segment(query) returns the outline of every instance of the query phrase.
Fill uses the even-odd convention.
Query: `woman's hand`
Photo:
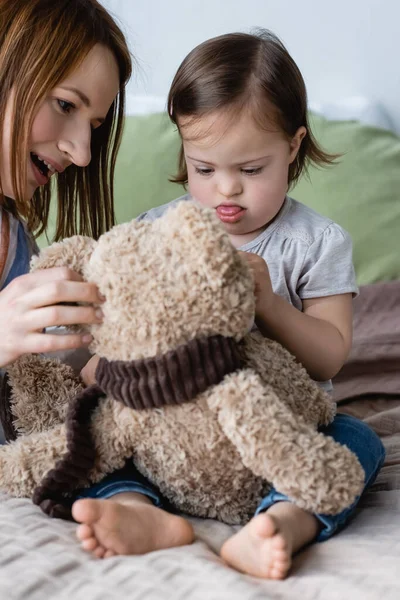
[[[263,258],[255,254],[240,251],[240,253],[247,262],[253,274],[255,288],[254,290],[256,303],[255,312],[257,317],[264,313],[273,303],[275,296],[272,286],[267,264]]]
[[[80,372],[80,376],[82,380],[87,387],[96,383],[95,374],[96,369],[100,358],[98,355],[94,355],[86,364]]]
[[[56,267],[21,276],[12,281],[0,294],[0,368],[9,364],[25,353],[44,353],[81,347],[87,345],[93,340],[89,334],[72,333],[67,335],[54,335],[44,332],[44,328],[63,325],[100,323],[102,319],[101,305],[103,300],[94,284],[85,282],[79,274],[65,267]],[[86,302],[90,306],[71,306],[62,303]]]

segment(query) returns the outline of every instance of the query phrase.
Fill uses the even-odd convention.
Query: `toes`
[[[96,500],[92,499],[81,499],[73,503],[72,510],[72,515],[76,522],[85,523],[89,525],[94,523],[99,520],[102,513],[102,506],[101,501]]]
[[[274,556],[274,566],[278,568],[287,569],[288,569],[291,563],[291,558],[286,554],[281,555],[283,556]]]
[[[116,554],[114,551],[110,550],[106,550],[105,555],[104,553],[104,558],[110,558],[117,555]]]
[[[102,546],[99,545],[96,549],[92,552],[95,557],[100,559],[105,557],[106,549]]]
[[[281,579],[285,578],[290,568],[291,564],[291,559],[285,551],[279,550],[277,551],[273,551],[273,555],[272,560],[269,571],[269,577],[273,579]]]
[[[89,538],[94,537],[94,533],[93,528],[89,526],[90,525],[82,524],[77,527],[76,531],[76,535],[79,540],[84,541],[84,540]]]
[[[97,549],[98,545],[98,541],[95,537],[91,537],[82,541],[81,546],[85,551],[89,552],[93,552]]]
[[[287,554],[288,548],[287,540],[282,535],[278,533],[278,534],[274,535],[271,541],[271,546],[274,551],[277,555],[282,552]]]
[[[278,580],[284,579],[286,577],[288,569],[283,569],[276,567],[275,567],[270,570],[269,574],[269,578],[271,579]]]
[[[273,560],[274,564],[286,564],[290,562],[290,558],[287,552],[283,550],[272,550],[272,552]]]
[[[249,527],[251,527],[252,533],[259,537],[264,538],[272,538],[277,531],[277,526],[275,520],[269,515],[265,513],[261,513],[252,519],[249,523]]]

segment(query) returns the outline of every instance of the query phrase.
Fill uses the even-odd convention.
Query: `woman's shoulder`
[[[0,206],[0,290],[8,284],[15,277],[28,272],[29,268],[30,259],[35,250],[36,246],[33,239],[22,222],[12,214]]]

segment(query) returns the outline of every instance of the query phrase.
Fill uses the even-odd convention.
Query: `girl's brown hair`
[[[49,183],[36,191],[31,201],[24,198],[25,183],[27,168],[29,136],[35,115],[40,104],[46,95],[80,65],[94,45],[101,44],[111,50],[115,57],[119,68],[120,86],[118,97],[113,103],[102,126],[93,131],[91,144],[92,160],[85,169],[72,165],[63,173],[56,175],[58,198],[55,240],[79,232],[96,238],[114,224],[113,182],[116,156],[121,139],[125,100],[125,85],[131,74],[131,57],[123,34],[112,18],[100,3],[95,0],[0,0],[0,149],[7,101],[14,93],[14,117],[11,140],[11,161],[12,183],[15,194],[14,210],[17,215],[25,218],[29,229],[38,235],[47,229],[51,192]],[[0,184],[0,202],[6,202]]]
[[[297,157],[289,167],[288,184],[293,185],[311,162],[320,165],[332,164],[338,156],[325,153],[315,141],[310,128],[307,111],[307,95],[304,80],[297,66],[280,40],[270,31],[260,29],[251,34],[233,33],[219,36],[202,43],[189,53],[180,66],[173,80],[168,97],[168,111],[171,119],[180,130],[179,118],[186,117],[196,119],[215,111],[223,109],[230,112],[233,118],[244,109],[250,110],[253,117],[261,128],[270,128],[272,121],[291,139],[301,125],[307,129],[307,133],[301,144]],[[187,169],[182,146],[179,160],[178,175],[171,180],[186,186],[188,180]]]

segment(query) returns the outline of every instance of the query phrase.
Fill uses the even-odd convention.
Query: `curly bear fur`
[[[162,355],[196,338],[218,335],[236,339],[244,367],[225,376],[223,380],[184,404],[137,411],[116,401],[110,395],[100,400],[90,425],[96,451],[95,464],[80,485],[89,485],[122,466],[126,459],[133,457],[137,468],[154,483],[176,508],[196,516],[216,518],[231,524],[245,523],[271,484],[301,507],[314,512],[335,514],[351,504],[363,488],[364,473],[355,455],[332,439],[318,432],[318,426],[328,424],[334,418],[335,408],[330,398],[282,346],[251,331],[254,313],[253,279],[247,264],[233,246],[212,211],[191,202],[181,202],[153,223],[135,221],[114,227],[97,241],[77,236],[52,245],[34,259],[33,269],[67,265],[82,273],[85,279],[95,283],[105,298],[103,323],[87,327],[94,338],[90,350],[111,361],[130,361]],[[83,388],[69,367],[53,360],[31,355],[20,359],[7,369],[12,392],[11,410],[19,438],[0,449],[0,488],[15,496],[32,496],[35,488],[67,450],[65,417],[70,401]]]

